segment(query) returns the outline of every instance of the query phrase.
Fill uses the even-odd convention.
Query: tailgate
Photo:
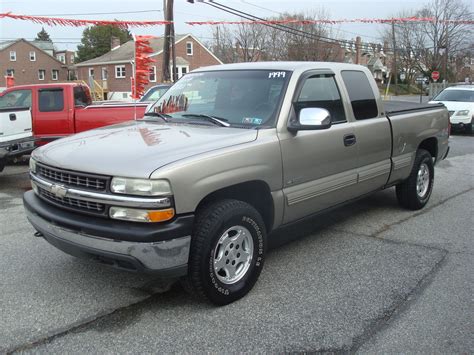
[[[30,108],[24,108],[7,108],[0,109],[0,143],[26,138],[32,136],[32,120]]]

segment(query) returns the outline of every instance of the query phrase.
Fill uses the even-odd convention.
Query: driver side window
[[[297,100],[295,107],[298,115],[301,109],[306,108],[325,108],[331,115],[331,123],[337,123],[346,122],[346,120],[344,108],[339,91],[333,75],[322,74],[312,76],[306,79]]]

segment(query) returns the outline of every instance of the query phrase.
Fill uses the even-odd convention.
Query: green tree
[[[35,39],[37,41],[45,41],[52,42],[52,41],[49,34],[48,33],[44,28],[43,26],[41,31],[37,33],[37,35]]]
[[[121,44],[122,44],[132,39],[132,35],[128,30],[119,28],[111,25],[95,25],[97,26],[92,26],[84,30],[82,36],[81,43],[78,47],[77,56],[77,61],[80,62],[95,58],[104,54],[111,50],[111,40],[113,36],[119,38]]]

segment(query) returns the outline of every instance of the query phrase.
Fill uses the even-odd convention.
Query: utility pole
[[[168,0],[169,14],[169,21],[171,21],[170,34],[171,47],[172,63],[172,73],[171,77],[173,82],[176,82],[178,78],[176,66],[176,60],[175,39],[174,18],[174,10],[173,12],[174,4],[174,0]]]
[[[396,43],[395,28],[395,24],[393,20],[392,23],[392,30],[393,50],[393,67],[395,83],[395,90],[394,90],[396,97],[398,94],[398,75],[397,62]]]
[[[170,69],[170,44],[171,24],[166,24],[165,27],[164,39],[163,48],[163,52],[162,75],[162,82],[168,82],[171,80]],[[170,14],[169,10],[170,8],[169,4],[169,0],[163,0],[163,10],[165,18],[165,21],[170,21]]]

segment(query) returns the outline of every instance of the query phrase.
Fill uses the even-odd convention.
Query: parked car
[[[274,231],[376,191],[396,186],[396,195],[401,206],[414,210],[423,209],[431,196],[434,180],[434,164],[448,155],[449,114],[443,105],[422,105],[403,102],[383,103],[371,72],[364,66],[336,63],[298,62],[262,62],[213,66],[193,71],[174,84],[139,121],[116,125],[75,135],[34,151],[30,160],[32,190],[24,194],[24,204],[27,218],[42,237],[58,248],[75,256],[87,258],[130,271],[153,272],[164,277],[180,278],[188,291],[219,305],[231,303],[247,294],[255,284],[264,264],[268,240]]]
[[[440,92],[430,103],[441,103],[445,105],[449,112],[451,125],[453,129],[464,129],[467,133],[472,134],[474,122],[474,85],[458,85],[449,87]]]
[[[159,84],[161,85],[156,85],[148,89],[143,96],[139,101],[142,102],[146,102],[148,103],[157,101],[172,85],[173,84]]]
[[[75,133],[112,124],[143,117],[146,107],[145,103],[130,104],[117,103],[113,105],[93,105],[91,99],[89,88],[85,85],[74,83],[60,83],[56,84],[24,85],[9,88],[0,94],[0,108],[3,122],[14,114],[22,119],[10,122],[9,129],[14,131],[19,124],[18,129],[22,131],[26,121],[31,121],[30,125],[37,144],[44,144],[55,139],[65,137]]]

